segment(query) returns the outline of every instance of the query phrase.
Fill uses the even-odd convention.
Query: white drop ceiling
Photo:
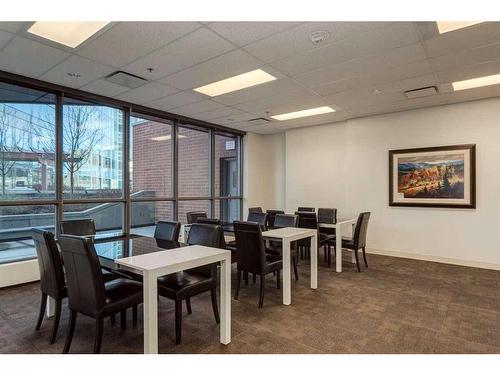
[[[453,92],[450,82],[500,73],[500,22],[488,22],[440,35],[434,22],[128,22],[113,22],[74,50],[25,32],[32,22],[0,22],[0,70],[6,71],[183,115],[242,130],[265,134],[279,132],[291,128],[335,122],[357,117],[500,96],[500,85]],[[274,81],[212,98],[196,93],[191,89],[259,68],[278,78]],[[251,122],[247,120],[328,105],[337,110],[333,113],[286,121]],[[151,82],[137,89],[130,89],[104,80],[105,75],[120,69],[145,78]],[[409,99],[403,91],[437,85],[438,95]],[[329,38],[315,46],[309,39],[310,32],[328,31]],[[77,77],[70,77],[67,73],[77,73]]]

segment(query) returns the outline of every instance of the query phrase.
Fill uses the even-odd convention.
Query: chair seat
[[[120,276],[111,272],[104,270],[102,270],[102,273],[103,279],[105,283],[116,279],[119,278],[120,278]]]
[[[355,244],[354,243],[353,238],[344,236],[342,236],[342,247],[344,248],[353,249],[355,248]],[[336,236],[332,236],[334,237],[332,239],[328,241],[331,245],[335,246],[336,242]]]
[[[335,239],[335,235],[322,233],[319,233],[319,237],[318,240],[320,245],[324,244]]]
[[[192,296],[205,291],[213,289],[217,282],[217,280],[201,274],[188,272],[179,272],[177,273],[164,276],[158,278],[158,291],[160,295],[172,299],[182,299],[188,296]]]
[[[128,307],[142,303],[143,299],[143,287],[142,283],[133,280],[122,278],[118,278],[104,284],[105,290],[105,297],[106,303],[102,312],[103,317],[104,316],[118,312]]]

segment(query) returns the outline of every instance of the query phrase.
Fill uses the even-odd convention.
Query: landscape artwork
[[[448,146],[417,149],[395,150],[390,151],[390,206],[421,206],[444,207],[475,208],[475,145],[462,145],[460,146]]]

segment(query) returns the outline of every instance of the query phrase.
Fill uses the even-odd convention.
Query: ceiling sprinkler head
[[[320,44],[329,38],[330,34],[328,31],[324,31],[318,30],[319,31],[315,31],[311,32],[309,38],[314,45],[318,45]]]

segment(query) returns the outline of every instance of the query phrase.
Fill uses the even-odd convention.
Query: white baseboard
[[[38,264],[36,259],[32,259],[34,260],[29,260],[12,263],[4,264],[0,265],[0,288],[29,282],[36,281],[40,279]]]
[[[428,261],[471,267],[487,269],[496,270],[500,270],[500,264],[458,259],[421,254],[387,250],[382,250],[370,248],[366,248],[366,252],[373,254],[389,256],[412,259]]]

